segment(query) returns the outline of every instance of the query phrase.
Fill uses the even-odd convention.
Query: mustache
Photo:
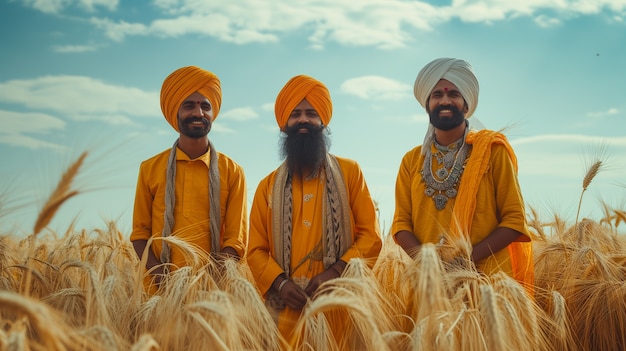
[[[452,105],[442,105],[438,106],[434,109],[432,111],[433,114],[438,115],[443,110],[451,110],[454,115],[455,113],[455,115],[462,112],[455,106],[451,104]]]
[[[210,123],[208,119],[201,117],[189,117],[182,121],[182,122],[186,124],[194,123],[196,122],[200,122],[204,124],[204,125],[208,125]]]
[[[300,123],[293,126],[285,128],[285,133],[288,135],[297,134],[300,129],[305,129],[310,133],[320,132],[323,128],[323,126],[317,127],[308,123]]]

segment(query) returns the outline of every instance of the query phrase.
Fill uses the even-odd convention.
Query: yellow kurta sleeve
[[[491,173],[493,184],[493,188],[498,190],[493,194],[496,200],[496,207],[499,219],[498,227],[506,227],[519,232],[524,235],[517,241],[530,241],[529,230],[527,226],[525,207],[515,168],[509,155],[506,150],[502,145],[497,144],[492,147],[491,165]],[[474,221],[478,220],[478,216],[474,215]]]
[[[349,206],[351,210],[351,225],[353,233],[353,244],[344,254],[340,259],[346,262],[355,257],[364,258],[371,268],[375,262],[381,250],[382,243],[376,208],[363,175],[362,171],[357,162],[346,158],[336,157],[342,170],[348,193],[349,201]]]
[[[270,196],[273,185],[276,172],[273,172],[260,182],[257,187],[253,201],[250,214],[250,219],[249,242],[247,256],[247,261],[261,294],[265,296],[274,280],[284,271],[272,256],[272,249],[273,245],[272,236],[272,220]]]
[[[421,152],[421,147],[419,146],[406,153],[402,159],[398,172],[396,180],[395,193],[395,210],[390,232],[395,241],[395,234],[401,231],[408,231],[417,235],[414,225],[415,212],[418,210],[418,203],[414,201],[414,197],[423,197],[423,194],[418,192],[421,179],[420,170],[422,165]],[[418,238],[423,243],[423,238]]]
[[[220,186],[220,201],[222,247],[231,247],[236,250],[240,257],[245,257],[248,235],[247,189],[244,172],[241,166],[226,156],[220,153],[219,158]]]
[[[152,235],[152,203],[154,200],[154,196],[151,192],[149,185],[150,176],[149,171],[143,161],[139,169],[134,202],[133,223],[132,231],[130,237],[130,241],[141,240],[148,240]]]

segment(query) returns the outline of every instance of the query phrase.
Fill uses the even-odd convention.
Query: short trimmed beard
[[[199,139],[207,136],[211,129],[212,125],[212,121],[206,118],[200,117],[189,117],[183,120],[178,117],[178,125],[180,133],[190,138],[195,139]],[[205,127],[200,127],[190,124],[197,121],[202,121]]]
[[[324,134],[325,126],[317,127],[308,124],[298,124],[292,127],[286,127],[282,139],[281,155],[283,159],[286,159],[287,165],[293,175],[308,176],[315,173],[323,164],[330,146],[330,141],[326,132]],[[300,133],[299,130],[305,127],[309,133]]]
[[[445,131],[451,130],[460,125],[465,121],[464,113],[457,108],[456,106],[452,105],[446,106],[439,106],[429,112],[430,123],[437,129]],[[438,116],[443,109],[447,109],[451,110],[453,114],[452,117],[448,117],[442,118]]]

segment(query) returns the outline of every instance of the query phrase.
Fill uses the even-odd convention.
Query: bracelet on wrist
[[[278,291],[279,296],[283,288],[288,281],[288,280],[286,277],[278,286],[277,291],[278,289]]]
[[[339,276],[343,275],[342,274],[342,270],[339,268],[338,268],[336,263],[330,266],[330,268],[334,270],[334,271],[338,273]]]

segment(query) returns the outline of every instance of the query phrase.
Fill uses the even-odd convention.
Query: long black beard
[[[212,125],[212,121],[206,118],[196,117],[189,117],[183,120],[178,119],[178,125],[180,133],[188,137],[195,139],[203,138],[210,132]],[[205,126],[201,128],[190,124],[197,121],[202,121]]]
[[[439,106],[437,107],[429,113],[430,123],[437,129],[447,131],[453,129],[458,126],[462,124],[465,120],[464,113],[459,110],[456,106],[452,105],[446,106]],[[454,115],[451,117],[447,117],[443,118],[439,117],[439,112],[444,109],[450,109]]]
[[[282,157],[286,159],[287,165],[293,175],[309,175],[317,171],[324,161],[330,145],[328,137],[324,132],[324,127],[317,127],[307,124],[301,124],[291,127],[287,127],[283,136],[281,152]],[[306,128],[309,133],[298,133],[301,128]]]

